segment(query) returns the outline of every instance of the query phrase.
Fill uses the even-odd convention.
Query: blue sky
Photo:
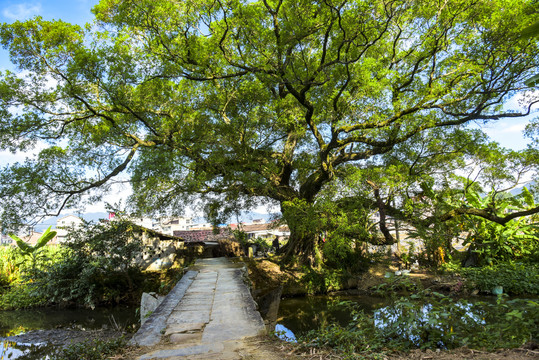
[[[93,6],[99,2],[96,0],[0,0],[0,20],[3,22],[10,22],[20,20],[28,19],[40,14],[46,20],[59,19],[80,24],[91,21],[92,17],[90,11]]]
[[[81,25],[92,21],[93,17],[91,13],[91,9],[99,0],[0,0],[0,22],[5,22],[9,23],[18,20],[22,20],[29,19],[37,15],[42,16],[45,20],[60,19],[67,22],[76,23]],[[529,140],[522,135],[525,126],[531,117],[524,119],[508,119],[490,123],[482,127],[492,139],[498,142],[503,146],[517,150],[525,148]],[[0,48],[0,70],[10,69],[14,70],[9,60],[7,52]],[[516,109],[516,100],[510,102],[507,108]]]
[[[83,25],[87,22],[91,22],[93,17],[91,13],[91,8],[99,2],[95,0],[0,0],[0,23],[10,23],[19,20],[19,21],[30,19],[38,15],[42,17],[46,20],[61,20],[72,23]],[[7,53],[4,49],[0,49],[0,70],[8,69],[13,70]]]

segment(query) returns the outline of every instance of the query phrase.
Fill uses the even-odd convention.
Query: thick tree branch
[[[389,231],[386,224],[386,205],[383,201],[380,195],[380,188],[373,182],[367,179],[367,184],[372,187],[376,201],[376,205],[377,205],[380,217],[379,226],[382,233],[386,242],[384,245],[393,245],[396,241]]]

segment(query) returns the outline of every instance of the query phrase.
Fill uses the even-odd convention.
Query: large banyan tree
[[[129,179],[134,192],[128,204],[141,213],[178,210],[194,197],[206,200],[208,214],[214,217],[240,203],[248,205],[259,200],[277,203],[292,232],[286,254],[311,259],[323,226],[340,226],[335,220],[312,222],[328,213],[358,220],[362,209],[379,209],[384,242],[392,241],[383,220],[387,211],[396,210],[400,201],[391,200],[381,183],[412,177],[417,185],[422,177],[437,180],[432,169],[452,171],[465,156],[472,156],[485,137],[466,125],[528,115],[537,99],[524,82],[538,71],[539,55],[537,39],[521,37],[521,31],[539,18],[533,0],[260,0],[103,0],[94,8],[95,22],[83,28],[60,21],[29,20],[0,26],[1,40],[20,72],[4,72],[0,78],[0,148],[36,153],[24,163],[10,164],[1,171],[0,192],[3,221],[8,225],[37,214],[55,214],[80,202],[99,200],[114,181]],[[520,110],[506,111],[503,103],[522,92]],[[353,184],[362,183],[362,192],[355,191]]]

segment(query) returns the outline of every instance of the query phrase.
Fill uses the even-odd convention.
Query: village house
[[[275,222],[266,222],[262,219],[257,219],[250,223],[230,224],[229,227],[233,230],[237,229],[243,231],[247,234],[247,239],[252,239],[261,238],[267,240],[273,240],[277,236],[280,238],[288,238],[290,235],[290,229],[285,225],[276,226]]]
[[[188,229],[193,223],[192,218],[180,216],[174,217],[163,217],[152,223],[152,229],[163,234],[173,236],[175,231],[184,231]]]
[[[81,218],[74,215],[68,215],[58,219],[57,222],[55,231],[57,232],[56,241],[58,243],[62,243],[66,241],[68,233],[71,229],[75,229],[82,226],[84,222]],[[52,245],[52,240],[51,243]]]
[[[0,234],[0,245],[12,245],[14,242],[12,238],[7,235],[2,234],[1,236]]]

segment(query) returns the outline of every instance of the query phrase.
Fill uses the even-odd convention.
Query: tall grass
[[[32,306],[44,304],[45,300],[40,296],[33,296],[31,286],[34,280],[31,272],[32,268],[30,259],[23,256],[17,247],[2,245],[0,248],[0,310],[19,308],[24,308]],[[36,269],[45,269],[58,262],[61,261],[67,250],[61,246],[56,246],[46,246],[40,250],[39,260],[36,265]]]
[[[8,287],[17,282],[21,277],[21,272],[20,265],[24,260],[16,248],[9,246],[0,246],[0,293],[2,292],[2,288]]]

